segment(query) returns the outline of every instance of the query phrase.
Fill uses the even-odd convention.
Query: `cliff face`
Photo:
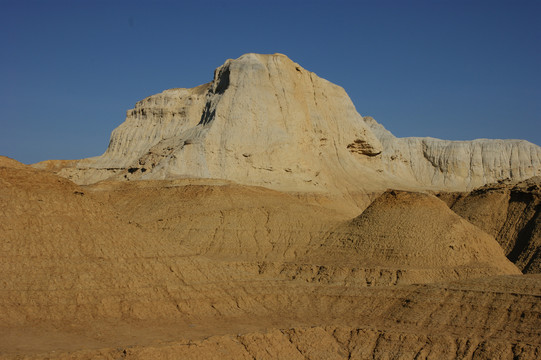
[[[265,56],[249,54],[236,60],[228,61],[217,70],[200,120],[196,126],[157,144],[138,163],[151,171],[149,175],[142,174],[141,178],[165,178],[177,176],[223,178],[243,183],[262,185],[272,187],[315,190],[336,186],[330,174],[347,177],[347,171],[336,166],[340,159],[346,159],[355,166],[354,150],[356,156],[366,157],[381,153],[381,145],[362,121],[343,89],[328,82],[303,69],[284,56]]]
[[[283,55],[246,54],[235,60],[228,60],[216,70],[212,82],[192,89],[173,89],[147,98],[137,103],[135,108],[128,111],[126,121],[113,131],[108,149],[102,156],[82,160],[73,166],[65,168],[58,173],[80,184],[89,184],[108,178],[129,180],[142,179],[170,179],[188,177],[228,179],[243,184],[263,186],[284,191],[335,192],[339,193],[381,191],[389,187],[411,189],[422,188],[464,190],[506,178],[520,180],[541,174],[541,148],[525,141],[505,140],[446,141],[428,138],[396,138],[371,118],[360,115],[343,89],[306,70]]]
[[[382,144],[384,149],[381,155],[382,165],[386,173],[405,178],[413,178],[421,185],[438,189],[463,190],[470,190],[476,187],[506,179],[522,180],[541,175],[541,147],[524,140],[499,140],[479,139],[471,141],[450,141],[431,138],[420,138],[416,137],[398,138],[393,135],[371,117],[364,117],[365,121]]]
[[[161,93],[146,98],[136,103],[135,108],[127,111],[126,121],[113,131],[108,148],[103,156],[96,159],[95,166],[114,168],[127,168],[138,161],[154,145],[165,139],[171,138],[188,129],[195,126],[205,103],[205,96],[210,84],[205,84],[192,89],[174,89],[166,90]]]
[[[541,177],[534,177],[525,181],[517,182],[502,182],[486,185],[476,189],[469,193],[440,193],[439,197],[447,202],[451,209],[465,219],[495,237],[509,259],[521,270],[525,273],[541,273]]]
[[[215,71],[214,79],[210,84],[191,89],[174,89],[150,97],[138,103],[133,110],[128,111],[126,122],[113,132],[109,147],[102,156],[80,161],[75,168],[66,169],[60,173],[81,184],[90,183],[116,175],[124,179],[162,179],[184,177],[220,178],[253,185],[262,185],[283,190],[296,190],[317,191],[338,189],[344,184],[358,183],[358,175],[368,173],[365,184],[378,177],[377,172],[365,163],[382,151],[381,144],[363,121],[343,89],[302,68],[283,55],[265,55],[247,54],[235,60],[229,60]]]

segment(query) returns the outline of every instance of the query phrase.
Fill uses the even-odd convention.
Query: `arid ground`
[[[127,114],[126,121],[113,131],[108,148],[102,156],[79,160],[42,162],[31,166],[0,156],[0,359],[524,359],[541,359],[541,147],[522,140],[447,141],[429,138],[397,138],[372,118],[359,115],[345,91],[281,55],[246,54],[216,69],[212,82],[190,89],[170,89],[140,101]]]

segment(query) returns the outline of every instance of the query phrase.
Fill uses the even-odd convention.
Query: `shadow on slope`
[[[487,185],[468,193],[441,193],[437,195],[446,202],[452,210],[472,223],[495,237],[504,250],[508,258],[521,270],[525,273],[541,273],[541,177],[535,177],[521,182],[503,182]]]

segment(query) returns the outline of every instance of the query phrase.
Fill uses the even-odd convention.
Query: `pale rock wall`
[[[471,141],[449,141],[426,137],[422,138],[415,137],[397,138],[372,118],[367,116],[364,120],[381,142],[384,149],[381,155],[383,167],[387,173],[391,173],[404,178],[412,178],[423,186],[439,189],[470,190],[476,187],[506,179],[522,180],[535,176],[541,175],[541,147],[524,140],[500,140],[478,139]]]
[[[323,191],[339,191],[344,188],[367,188],[378,179],[378,183],[386,183],[371,164],[378,161],[370,158],[377,156],[382,150],[381,144],[364,122],[343,88],[333,84],[304,69],[283,55],[246,54],[235,60],[229,60],[215,71],[214,80],[209,84],[193,89],[179,89],[169,90],[139,102],[134,110],[128,111],[127,121],[114,131],[107,151],[100,157],[82,160],[75,168],[61,170],[60,174],[82,184],[92,183],[113,176],[123,179],[161,179],[185,177],[221,178],[252,185],[261,185],[282,190]]]
[[[177,176],[222,178],[253,185],[261,185],[283,189],[297,189],[320,190],[336,187],[335,177],[348,178],[348,170],[336,165],[343,161],[350,161],[349,166],[354,172],[361,167],[356,158],[377,155],[382,150],[379,142],[364,123],[343,89],[303,69],[283,55],[265,55],[247,54],[236,60],[229,60],[217,70],[213,84],[207,96],[208,100],[199,124],[176,138],[166,140],[157,147],[151,149],[152,157],[160,156],[159,167],[141,178],[165,178]]]
[[[65,167],[57,173],[79,184],[94,183],[124,172],[131,167],[138,166],[138,160],[148,152],[150,148],[165,139],[170,139],[185,130],[195,126],[199,121],[205,104],[206,94],[210,84],[204,84],[191,89],[178,88],[166,90],[161,93],[150,96],[136,103],[135,108],[127,111],[126,120],[112,132],[110,141],[106,152],[101,156],[81,160],[76,164]],[[34,167],[41,168],[52,165],[37,163]]]
[[[228,61],[215,70],[213,82],[191,89],[171,89],[138,102],[133,110],[128,110],[126,121],[113,131],[108,149],[102,156],[82,160],[57,172],[79,184],[89,184],[106,179],[129,180],[145,179],[214,178],[231,180],[243,184],[263,186],[281,191],[320,192],[346,194],[380,192],[388,188],[407,189],[466,190],[506,178],[521,180],[541,174],[541,148],[523,140],[497,140],[447,141],[430,138],[397,138],[370,117],[363,118],[357,111],[344,89],[306,70],[283,55],[245,54],[237,59]]]
[[[201,115],[205,102],[205,94],[210,84],[205,84],[192,89],[174,89],[166,90],[161,93],[146,98],[136,103],[135,108],[127,111],[126,121],[113,131],[111,137],[108,148],[103,156],[96,158],[93,162],[93,167],[127,168],[148,152],[149,148],[163,140],[173,137],[183,131],[196,125]]]

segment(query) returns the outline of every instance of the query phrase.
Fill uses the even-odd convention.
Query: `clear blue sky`
[[[332,82],[345,87],[361,115],[370,115],[398,136],[428,136],[456,140],[479,138],[522,138],[541,145],[541,1],[440,1],[330,1],[233,1],[122,1],[118,0],[98,1],[0,1],[0,154],[28,163],[49,159],[72,159],[100,155],[105,151],[111,131],[124,121],[125,114],[138,100],[168,88],[195,86],[212,80],[213,70],[229,58],[236,58],[247,52],[284,53],[307,69]]]

